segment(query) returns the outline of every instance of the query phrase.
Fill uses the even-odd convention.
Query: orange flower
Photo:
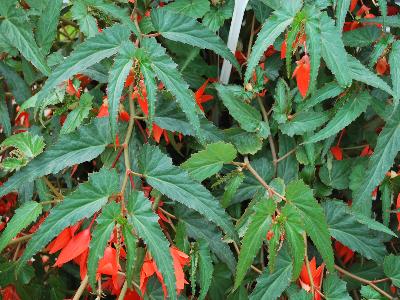
[[[204,110],[202,104],[211,100],[214,98],[212,95],[204,95],[205,90],[207,86],[210,81],[210,79],[207,79],[203,84],[195,93],[195,99],[198,105],[203,112]]]
[[[321,264],[317,269],[316,266],[316,260],[314,256],[313,258],[309,264],[310,266],[311,274],[314,285],[316,289],[320,290],[321,286],[324,269],[325,263]],[[307,269],[306,264],[304,264],[301,271],[299,279],[301,287],[308,292],[311,290],[311,280],[309,277]],[[315,290],[314,295],[314,300],[319,300],[321,299],[321,295],[317,292]]]
[[[293,73],[292,78],[296,77],[297,84],[299,91],[303,98],[306,96],[309,87],[310,79],[310,62],[309,58],[307,54],[305,54],[300,60],[296,62],[297,65]]]
[[[189,283],[185,279],[184,274],[183,267],[189,264],[190,260],[189,256],[175,247],[170,247],[170,252],[173,259],[173,262],[176,279],[176,291],[178,295],[184,289],[184,285]],[[144,293],[145,295],[147,283],[149,278],[155,274],[160,282],[162,286],[164,292],[164,296],[167,297],[167,291],[162,275],[159,271],[155,262],[150,256],[147,252],[141,271],[140,276],[140,289],[143,295]]]
[[[389,64],[387,62],[386,57],[381,57],[376,64],[376,70],[377,74],[382,75],[384,75],[389,69]]]

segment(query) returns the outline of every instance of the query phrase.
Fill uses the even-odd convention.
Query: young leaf
[[[392,254],[388,255],[384,259],[383,267],[385,275],[389,277],[394,285],[397,287],[400,287],[400,257]]]
[[[313,191],[300,180],[291,182],[287,187],[286,192],[287,204],[294,208],[303,220],[306,232],[311,238],[326,264],[329,270],[333,270],[334,261],[333,252],[331,245],[330,235],[328,229],[328,225],[322,208],[315,199],[313,195]]]
[[[185,82],[177,68],[177,66],[167,54],[165,48],[158,44],[154,38],[147,38],[142,41],[142,45],[147,53],[149,61],[151,61],[151,65],[158,78],[164,83],[167,88],[176,98],[177,102],[178,102],[190,123],[193,127],[198,137],[203,141],[204,138],[200,129],[199,113],[200,109],[197,108],[193,92],[189,88],[188,84]]]
[[[276,262],[276,267],[274,272],[269,273],[269,268],[266,268],[263,274],[258,277],[256,286],[249,298],[251,300],[263,299],[268,300],[274,300],[278,298],[282,293],[289,285],[292,277],[292,272],[293,268],[291,259],[287,251],[284,247],[279,253]]]
[[[130,71],[132,66],[135,53],[135,46],[131,41],[127,40],[127,41],[122,42],[119,53],[116,57],[114,64],[111,68],[109,74],[107,90],[108,103],[109,111],[109,117],[111,130],[111,134],[114,140],[118,132],[117,122],[120,102],[120,100],[124,86],[124,83]]]
[[[0,253],[8,244],[21,230],[25,228],[31,223],[36,220],[42,211],[42,206],[39,202],[30,201],[25,203],[21,207],[16,210],[14,215],[11,220],[7,224],[7,226],[0,236]]]
[[[359,253],[368,259],[371,259],[378,262],[381,262],[386,253],[386,250],[382,240],[371,232],[367,226],[358,222],[356,218],[347,212],[344,204],[337,201],[327,201],[323,205],[329,229],[329,231],[334,238],[342,243],[342,244]]]
[[[0,34],[7,38],[7,41],[19,50],[24,57],[29,61],[31,61],[33,65],[45,75],[49,75],[50,71],[41,52],[34,39],[32,31],[30,26],[26,26],[26,22],[22,21],[27,17],[22,15],[19,10],[14,10],[14,15],[7,17],[0,25]]]
[[[391,67],[391,73],[390,71],[393,88],[393,95],[396,100],[400,100],[400,60],[397,58],[400,57],[400,41],[395,41],[392,45],[392,49],[389,58],[389,63]]]
[[[323,282],[323,289],[325,297],[328,300],[349,300],[353,299],[349,296],[346,286],[346,282],[340,279],[337,275],[333,273],[334,274],[329,274]]]
[[[157,31],[164,37],[171,40],[187,44],[204,49],[209,49],[213,51],[217,54],[230,61],[239,72],[240,70],[240,66],[232,53],[221,39],[209,29],[194,19],[183,15],[177,14],[167,9],[153,9],[151,15],[151,19],[156,31]]]
[[[82,127],[78,130],[72,133],[60,136],[59,140],[18,172],[13,175],[9,179],[4,185],[0,187],[0,196],[5,195],[17,189],[22,185],[30,182],[39,177],[53,173],[56,173],[67,167],[87,161],[89,161],[101,154],[107,145],[111,143],[108,120],[102,118],[96,120],[91,124]]]
[[[244,93],[243,88],[239,86],[225,86],[221,84],[217,84],[216,88],[220,97],[224,104],[228,109],[233,118],[240,124],[241,128],[249,132],[257,132],[264,138],[268,137],[269,133],[269,126],[266,122],[262,121],[261,113],[256,109],[243,101]]]
[[[96,272],[98,267],[98,263],[100,259],[104,256],[104,252],[108,242],[110,238],[115,225],[116,220],[120,214],[120,206],[116,202],[112,202],[103,207],[101,214],[96,218],[96,226],[92,233],[92,238],[90,242],[90,249],[88,259],[87,266],[89,281],[90,285],[94,288],[96,285]]]
[[[272,16],[266,20],[257,36],[255,43],[252,48],[251,54],[248,59],[248,63],[247,68],[245,74],[245,82],[248,82],[253,73],[254,70],[265,50],[274,43],[276,39],[292,22],[294,17],[301,7],[303,3],[299,0],[290,0],[282,3],[282,6],[278,10],[274,12]]]
[[[146,244],[151,254],[154,259],[158,269],[161,273],[168,291],[168,294],[171,299],[176,299],[175,282],[175,277],[172,259],[169,248],[169,244],[162,231],[158,223],[158,216],[151,210],[151,202],[145,197],[143,193],[133,190],[129,196],[127,205],[128,215],[128,221],[133,227]]]
[[[347,55],[339,32],[335,26],[333,21],[326,13],[322,13],[320,20],[321,40],[321,52],[322,56],[328,67],[335,76],[340,85],[346,87],[350,85],[352,81],[351,76],[350,70],[348,64],[343,60],[346,60]]]
[[[238,288],[242,282],[256,255],[259,251],[266,236],[268,228],[271,224],[272,219],[271,217],[275,210],[276,205],[272,198],[265,201],[259,201],[254,207],[254,212],[249,219],[249,224],[242,241],[236,272],[234,289]]]
[[[400,150],[400,109],[398,106],[393,112],[391,117],[387,121],[386,125],[378,136],[377,144],[373,154],[369,160],[368,169],[363,181],[358,190],[353,197],[353,209],[366,215],[369,215],[371,210],[372,202],[371,193],[382,180],[389,169],[392,165],[396,156]]]
[[[228,216],[219,204],[219,203],[205,187],[191,179],[187,172],[173,165],[171,158],[161,152],[159,148],[145,144],[140,152],[138,161],[140,171],[145,177],[148,184],[152,186],[160,192],[173,200],[181,203],[203,215],[219,226],[231,237],[237,239],[237,234]]]
[[[371,95],[366,91],[356,93],[352,93],[347,99],[346,103],[342,104],[340,108],[338,107],[335,115],[328,123],[325,127],[306,140],[305,144],[306,143],[314,143],[325,139],[333,135],[334,135],[347,126],[360,116],[364,112],[365,112],[370,102]]]
[[[199,300],[204,300],[210,287],[213,276],[214,267],[212,263],[212,259],[210,255],[210,250],[206,241],[204,240],[199,240],[199,280],[201,289],[200,290]]]
[[[92,108],[92,103],[93,97],[88,93],[84,93],[79,100],[79,106],[69,113],[61,129],[60,134],[66,134],[72,132],[76,130],[76,128],[80,126],[84,119],[88,117],[89,113]]]
[[[205,150],[203,150],[194,154],[180,166],[187,171],[192,178],[200,182],[209,177],[215,174],[220,171],[224,163],[228,163],[233,161],[236,157],[237,153],[234,147],[230,144],[220,142],[207,145]]]
[[[64,198],[63,202],[53,208],[48,216],[39,228],[34,234],[28,243],[25,250],[18,263],[17,271],[21,269],[28,259],[29,259],[44,247],[65,228],[72,225],[85,218],[89,218],[106,204],[110,196],[117,193],[119,186],[118,177],[115,169],[109,170],[103,168],[97,173],[92,173],[89,177],[88,182],[80,184],[76,190]]]
[[[0,145],[0,147],[10,147],[18,149],[24,156],[31,159],[35,157],[40,154],[43,150],[45,145],[43,139],[43,137],[35,135],[29,132],[23,132],[21,133],[15,134],[5,139]]]
[[[130,31],[127,28],[121,25],[115,25],[106,29],[101,33],[89,39],[78,45],[68,58],[53,71],[40,92],[42,98],[44,97],[49,93],[58,85],[72,76],[83,71],[93,65],[108,57],[110,57],[118,52],[123,41],[128,40]]]

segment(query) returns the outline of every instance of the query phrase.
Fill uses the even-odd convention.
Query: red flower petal
[[[358,2],[358,0],[351,0],[350,8],[349,9],[351,12],[355,9]]]
[[[78,256],[88,249],[90,241],[90,231],[89,229],[85,229],[72,238],[69,242],[61,252],[56,261],[55,266],[61,267],[62,265]]]
[[[51,254],[53,254],[58,251],[65,247],[71,239],[72,237],[71,230],[69,226],[68,228],[64,229],[57,237],[57,238],[52,241],[48,246],[49,252]]]
[[[310,81],[310,61],[308,56],[307,54],[303,56],[301,60],[296,62],[297,66],[294,71],[292,77],[296,77],[297,84],[299,91],[303,98],[306,96],[308,89]]]
[[[396,205],[396,209],[400,209],[400,192],[397,197]],[[399,225],[398,226],[398,231],[400,231],[400,212],[399,212],[397,213],[396,214]]]
[[[342,149],[338,146],[334,146],[330,149],[332,154],[336,160],[342,160],[343,158],[343,154]]]

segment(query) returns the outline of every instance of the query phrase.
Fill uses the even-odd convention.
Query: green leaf
[[[382,222],[385,227],[389,226],[390,218],[390,213],[393,197],[393,192],[392,187],[390,183],[390,181],[384,181],[381,186],[380,189],[381,193],[382,209]]]
[[[213,51],[217,54],[230,61],[239,72],[240,70],[240,66],[233,54],[219,37],[206,27],[194,19],[178,14],[176,14],[166,9],[153,9],[151,15],[151,19],[156,31],[160,33],[164,37],[170,40],[191,45],[203,49],[208,49]]]
[[[336,27],[335,28],[334,22],[326,13],[322,13],[320,21],[321,39],[321,53],[324,60],[327,66],[330,70],[335,76],[340,85],[345,87],[350,85],[352,81],[351,76],[350,69],[348,65],[345,61],[347,56],[340,33]]]
[[[21,133],[15,134],[5,139],[0,145],[0,147],[6,147],[4,148],[10,147],[15,148],[19,150],[21,154],[30,159],[35,157],[40,154],[43,150],[45,145],[42,136],[32,135],[32,133],[26,131]]]
[[[127,266],[126,271],[126,282],[128,283],[128,287],[131,287],[135,269],[134,264],[136,259],[137,249],[137,239],[134,235],[131,228],[130,224],[127,224],[122,227],[122,231],[126,248],[127,255],[126,266]]]
[[[9,89],[12,93],[15,98],[15,100],[19,105],[27,99],[31,97],[31,91],[29,87],[25,81],[10,67],[1,61],[0,62],[0,74],[4,77],[5,81],[6,82]]]
[[[337,275],[333,273],[334,274],[329,274],[323,282],[323,289],[325,297],[328,300],[349,300],[353,299],[349,296],[346,286],[346,282],[340,279]]]
[[[286,41],[286,67],[287,77],[290,78],[291,74],[292,59],[293,53],[293,45],[295,42],[297,37],[300,30],[303,25],[304,17],[303,15],[299,14],[298,17],[295,17],[291,25],[291,27],[287,34]]]
[[[194,154],[180,166],[188,172],[191,177],[195,180],[200,182],[209,177],[219,172],[223,166],[224,163],[228,163],[233,161],[236,157],[237,153],[235,149],[232,144],[222,143],[224,142],[220,142],[207,145],[205,150],[200,151]]]
[[[268,228],[271,224],[272,219],[271,216],[275,212],[276,204],[272,199],[268,199],[268,201],[259,201],[254,207],[254,212],[249,219],[249,224],[242,241],[238,261],[235,280],[234,289],[238,288],[242,282],[256,255],[259,251],[266,236]]]
[[[319,104],[328,99],[333,98],[334,98],[340,95],[344,90],[336,81],[332,81],[332,82],[327,83],[324,85],[319,89],[309,98],[305,101],[301,103],[300,103],[299,107],[303,110],[307,110]]]
[[[296,113],[293,118],[289,121],[285,123],[280,125],[280,128],[283,133],[291,137],[295,135],[303,135],[303,134],[314,130],[322,125],[329,120],[328,114],[325,112],[303,111],[299,111],[301,112]]]
[[[293,206],[285,205],[282,210],[281,214],[284,220],[284,224],[286,239],[287,240],[291,256],[293,257],[293,270],[292,279],[295,280],[297,279],[301,271],[304,261],[305,250],[303,234],[304,230],[304,226],[303,221],[300,216],[296,211]]]
[[[274,43],[277,37],[292,23],[293,19],[296,14],[300,9],[302,5],[302,2],[298,0],[292,0],[283,2],[281,7],[273,13],[271,17],[266,20],[257,36],[255,43],[252,48],[251,54],[248,60],[248,65],[245,74],[245,82],[249,81],[252,75],[254,70],[265,50]]]
[[[156,42],[155,38],[147,38],[142,41],[142,45],[147,53],[149,61],[151,61],[151,65],[158,78],[164,83],[166,87],[175,97],[190,123],[193,127],[196,134],[203,141],[203,136],[200,128],[199,113],[200,109],[197,107],[193,92],[189,88],[188,84],[186,83],[177,69],[177,65],[173,61],[166,53],[166,49]]]
[[[349,97],[344,97],[345,103],[339,103],[336,108],[337,112],[335,115],[328,123],[325,127],[306,140],[305,143],[314,143],[325,139],[337,133],[341,130],[346,127],[359,117],[363,112],[365,112],[370,102],[371,95],[366,91],[362,91],[357,93],[358,92],[351,93]]]
[[[133,190],[129,196],[127,205],[128,215],[128,221],[134,228],[138,234],[145,242],[151,254],[154,259],[158,269],[162,275],[168,291],[168,296],[172,299],[176,299],[175,282],[175,277],[172,257],[170,253],[169,244],[158,223],[158,216],[151,210],[151,202],[144,196],[143,192],[140,192]]]
[[[242,172],[236,172],[236,173],[228,182],[225,186],[224,188],[224,192],[221,200],[221,204],[224,208],[228,207],[233,198],[244,179],[244,176]]]
[[[347,61],[350,69],[351,76],[353,80],[359,81],[374,87],[381,89],[386,92],[390,94],[394,93],[393,92],[389,85],[383,80],[374,73],[372,72],[367,68],[358,60],[349,54],[347,57]]]
[[[117,53],[120,49],[122,42],[128,40],[130,31],[127,28],[121,25],[115,25],[106,29],[101,33],[93,37],[86,40],[82,43],[78,45],[68,58],[53,71],[40,92],[39,92],[43,98],[45,96],[58,85],[72,76],[85,70],[95,64],[108,57],[110,57]]]
[[[233,144],[240,154],[254,154],[260,150],[262,146],[262,138],[256,134],[247,132],[238,127],[234,127],[224,131],[227,140]]]
[[[91,173],[87,182],[80,184],[76,190],[64,198],[63,202],[53,208],[48,216],[36,232],[34,233],[18,263],[17,271],[21,269],[28,259],[29,259],[44,247],[65,228],[72,225],[85,218],[90,218],[93,214],[101,209],[107,202],[110,196],[118,193],[119,187],[118,176],[115,170],[108,170],[103,168],[97,173]]]
[[[211,258],[209,246],[205,240],[199,240],[199,280],[201,289],[200,290],[199,300],[204,300],[210,287],[213,275],[214,269],[214,267],[212,263],[212,258]]]
[[[217,6],[211,6],[210,10],[205,15],[203,18],[203,22],[202,23],[208,27],[214,32],[215,32],[224,24],[225,20],[226,20],[232,17],[234,5],[234,1],[232,0],[227,0]]]
[[[396,100],[400,100],[400,60],[397,58],[400,57],[400,41],[395,41],[392,45],[392,49],[389,58],[389,63],[391,67],[391,73],[390,71],[393,88],[393,95]]]
[[[387,298],[383,296],[377,291],[370,286],[369,285],[367,286],[362,286],[362,287],[360,291],[362,298],[368,300],[383,300],[387,299]]]
[[[397,13],[396,15],[383,17],[381,16],[377,16],[376,18],[370,19],[367,18],[361,19],[361,22],[366,23],[372,23],[385,24],[385,26],[390,27],[399,28],[400,26],[400,17]]]
[[[11,220],[7,224],[7,226],[2,233],[0,237],[0,253],[17,234],[31,223],[35,221],[42,211],[42,206],[39,202],[30,201],[23,204],[20,208],[16,209],[14,215]]]
[[[93,97],[88,93],[84,93],[79,100],[79,104],[78,107],[74,108],[68,115],[61,129],[60,134],[66,134],[75,131],[77,127],[78,127],[82,124],[83,120],[89,116],[89,113],[92,108],[92,103]]]
[[[204,16],[210,9],[210,4],[208,0],[176,0],[176,1],[166,6],[167,9],[170,9],[177,13],[185,15],[197,19],[195,18],[200,18]]]
[[[339,32],[341,32],[343,31],[343,27],[347,13],[349,9],[350,5],[350,0],[338,0],[336,3],[335,14],[336,12],[336,25]]]
[[[116,220],[120,214],[120,206],[116,202],[112,202],[103,207],[101,214],[96,218],[96,226],[93,231],[90,243],[90,249],[88,259],[87,266],[89,281],[90,285],[94,288],[96,285],[96,272],[98,267],[98,263],[100,259],[104,256],[104,252],[107,245],[109,239],[114,228]]]
[[[149,62],[144,62],[142,61],[140,65],[140,69],[143,75],[147,94],[148,114],[147,122],[150,133],[152,131],[154,118],[155,114],[155,110],[157,90],[156,76],[151,67],[151,63]]]
[[[384,35],[380,40],[376,42],[370,55],[368,66],[372,69],[375,65],[380,57],[383,55],[386,48],[390,46],[393,42],[394,41],[394,37],[393,36],[388,34],[389,35]],[[366,28],[370,27],[375,29],[379,31],[379,35],[381,33],[381,32],[382,31],[375,26],[366,26]]]
[[[328,269],[332,271],[334,264],[333,251],[331,245],[330,235],[328,229],[328,225],[322,208],[315,199],[313,195],[313,191],[301,180],[297,180],[290,183],[287,187],[286,192],[287,204],[294,208],[303,220],[305,229],[307,233],[311,238],[326,264]]]
[[[263,274],[258,277],[256,286],[249,298],[251,300],[256,300],[260,299],[267,300],[276,300],[289,285],[292,277],[292,262],[290,257],[284,247],[279,253],[276,262],[276,267],[274,272],[269,273],[269,268],[266,268]]]
[[[55,38],[56,38],[57,32],[58,21],[63,2],[62,0],[46,0],[45,3],[45,8],[41,13],[37,26],[37,31],[36,35],[38,44],[41,48],[42,52],[47,53],[49,52]]]
[[[131,41],[127,40],[127,41],[122,42],[119,53],[116,57],[113,65],[110,70],[109,75],[108,81],[107,92],[109,112],[109,117],[111,130],[111,134],[114,141],[117,134],[118,129],[117,125],[120,100],[126,79],[133,65],[133,61],[135,53],[135,46]]]
[[[348,212],[344,203],[337,201],[328,201],[323,204],[330,233],[333,237],[344,245],[359,253],[368,259],[371,259],[378,262],[381,262],[386,253],[386,249],[383,243],[383,241],[371,232],[367,226],[358,222],[356,218]]]
[[[26,22],[23,21],[25,17],[21,16],[15,9],[15,15],[10,17],[3,20],[0,26],[0,31],[10,44],[17,48],[25,58],[29,61],[39,70],[45,75],[49,75],[50,71],[49,67],[46,64],[44,57],[41,52],[34,39],[32,31],[30,26],[27,26]]]
[[[232,238],[236,239],[237,234],[228,216],[222,208],[219,203],[205,187],[191,179],[187,172],[173,165],[171,158],[161,152],[159,148],[145,144],[140,152],[138,161],[140,171],[145,177],[148,184],[152,186],[160,192],[173,200],[181,203],[205,216],[211,221],[219,226]]]
[[[11,128],[11,123],[8,109],[6,100],[5,99],[5,95],[3,92],[2,88],[0,86],[0,123],[3,128],[4,132],[7,135],[5,136],[10,136],[12,132],[11,133],[12,126]]]
[[[379,8],[381,12],[381,15],[383,19],[383,26],[386,26],[385,21],[385,20],[387,16],[388,11],[387,10],[387,1],[385,0],[378,0]]]
[[[384,259],[383,267],[385,275],[389,277],[394,285],[398,287],[400,287],[400,256],[396,256],[392,254],[388,255]]]
[[[283,179],[286,184],[293,180],[297,179],[298,177],[299,165],[295,157],[294,152],[293,155],[287,154],[291,151],[296,147],[296,143],[295,139],[283,134],[279,134],[278,139],[279,137],[279,148],[278,157],[282,157],[285,155],[290,155],[286,159],[282,160],[278,165],[277,175]]]
[[[382,30],[375,26],[362,26],[364,27],[356,28],[357,29],[347,31],[343,33],[343,42],[345,46],[354,47],[365,47],[370,45],[376,41],[381,35]]]
[[[0,197],[17,189],[24,184],[28,183],[39,177],[53,173],[56,173],[67,167],[87,161],[89,161],[101,154],[111,141],[109,134],[109,127],[107,119],[96,119],[92,124],[81,127],[76,131],[72,133],[60,136],[59,140],[18,172],[13,175],[9,179],[4,185],[0,187]]]
[[[321,39],[320,22],[319,20],[320,16],[320,12],[311,6],[307,6],[305,9],[306,17],[305,31],[307,36],[306,43],[307,49],[310,56],[310,82],[309,86],[308,93],[309,94],[313,93],[316,87],[317,81],[318,72],[321,60]]]
[[[353,208],[357,211],[361,212],[366,215],[370,214],[372,203],[371,193],[382,180],[389,169],[393,164],[394,160],[400,149],[400,109],[398,106],[394,111],[381,132],[378,137],[377,144],[375,148],[374,153],[369,159],[368,170],[360,187],[353,197]]]
[[[325,164],[320,168],[319,173],[320,178],[322,183],[332,188],[340,190],[348,188],[349,184],[349,176],[352,172],[351,165],[351,160],[345,159],[347,160],[335,160],[330,164]]]
[[[244,96],[244,92],[242,87],[233,85],[229,86],[225,86],[221,84],[215,84],[216,88],[221,99],[226,107],[227,107],[230,114],[240,124],[241,128],[249,132],[256,132],[260,134],[264,138],[268,137],[269,133],[269,127],[268,123],[264,122],[259,111],[253,107],[243,101]]]

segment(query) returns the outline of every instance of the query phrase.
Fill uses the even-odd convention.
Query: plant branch
[[[305,248],[304,259],[308,275],[310,284],[311,293],[314,294],[315,287],[314,282],[308,258],[308,252],[307,237],[306,232],[303,232],[304,246]]]
[[[394,299],[392,296],[374,284],[374,282],[360,277],[354,274],[353,274],[337,265],[334,266],[337,271],[351,278],[360,282],[368,285],[378,292],[382,295],[386,297],[388,299]]]
[[[31,238],[33,234],[28,234],[30,235],[26,235],[19,238],[13,239],[13,240],[9,242],[7,246],[10,246],[18,243],[23,242],[30,239]]]
[[[60,199],[63,199],[64,197],[54,186],[48,179],[45,175],[43,178],[46,184],[56,197]]]
[[[280,157],[275,161],[278,163],[283,160],[287,158],[294,153],[295,153],[296,149],[297,148],[295,148],[291,150],[281,157]]]
[[[86,288],[86,287],[88,283],[88,278],[87,274],[83,280],[82,280],[80,285],[73,298],[73,300],[79,300],[83,293]]]

